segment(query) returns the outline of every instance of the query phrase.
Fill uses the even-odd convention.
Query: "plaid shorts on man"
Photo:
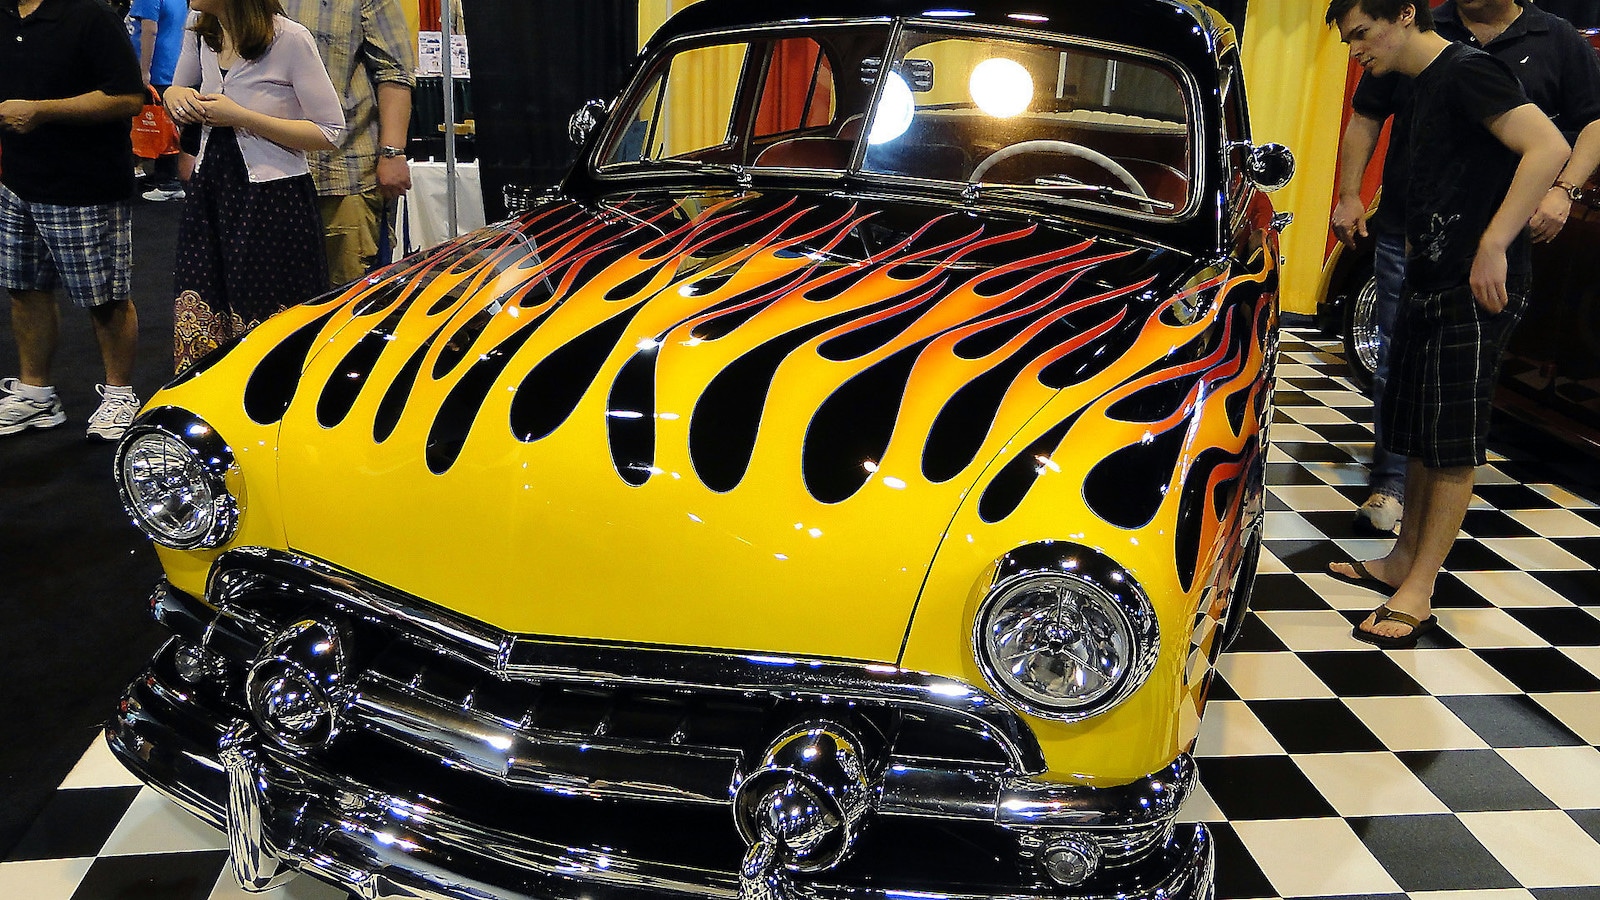
[[[131,288],[131,203],[127,201],[85,206],[67,206],[25,201],[0,184],[0,284],[11,290],[50,291],[63,284],[75,305],[89,309],[128,298]]]
[[[1469,284],[1431,293],[1406,293],[1402,299],[1391,350],[1390,373],[1383,400],[1385,450],[1421,460],[1430,468],[1484,465],[1491,404],[1503,352],[1510,336],[1526,311],[1530,285],[1527,277],[1507,280],[1508,305],[1497,315],[1489,315],[1474,300]]]

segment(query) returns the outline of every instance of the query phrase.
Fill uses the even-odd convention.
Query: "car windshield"
[[[1110,207],[1140,216],[1169,217],[1185,214],[1195,202],[1192,104],[1173,68],[1155,58],[1106,46],[930,28],[904,27],[891,48],[889,24],[773,30],[669,46],[619,108],[596,160],[601,176],[687,170],[737,177],[769,171],[795,177],[838,177],[850,172],[961,194],[966,200],[1019,199]]]

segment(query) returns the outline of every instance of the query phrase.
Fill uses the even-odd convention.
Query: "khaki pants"
[[[320,211],[324,227],[331,288],[337,288],[364,276],[376,264],[379,245],[380,223],[383,218],[384,200],[375,192],[343,196],[324,196],[320,198]]]

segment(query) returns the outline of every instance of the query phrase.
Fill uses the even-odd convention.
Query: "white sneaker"
[[[1397,534],[1403,513],[1403,505],[1400,499],[1386,493],[1373,492],[1356,512],[1356,525],[1359,530],[1364,528],[1378,534],[1389,535]]]
[[[174,200],[182,200],[186,198],[186,192],[182,188],[172,189],[155,188],[145,192],[141,196],[146,200],[157,202],[162,202]]]
[[[42,401],[27,397],[17,392],[19,383],[17,378],[0,379],[0,390],[6,395],[0,398],[0,435],[11,435],[31,428],[48,429],[64,424],[66,418],[58,395],[53,392],[48,400]]]
[[[102,402],[88,420],[87,436],[108,441],[119,440],[131,424],[140,406],[137,396],[130,390],[123,392],[110,392],[107,385],[96,385],[96,389],[102,398]]]

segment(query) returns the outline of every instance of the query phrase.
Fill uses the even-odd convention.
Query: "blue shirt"
[[[159,87],[170,85],[181,48],[189,11],[187,0],[133,0],[129,13],[134,48],[137,54],[141,46],[140,31],[144,20],[155,21],[157,30],[150,74],[150,83]]]

